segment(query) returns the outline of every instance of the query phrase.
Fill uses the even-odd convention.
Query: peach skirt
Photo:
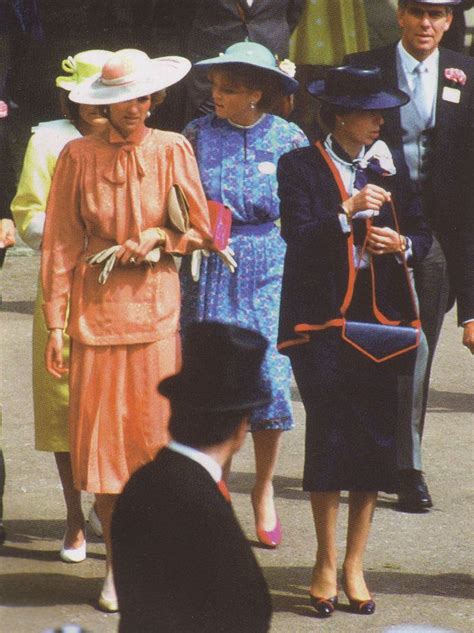
[[[162,379],[179,371],[181,359],[180,336],[176,335],[170,338],[144,344],[104,346],[88,346],[73,340],[71,355],[69,427],[70,445],[74,483],[77,489],[95,493],[119,494],[134,471],[154,459],[156,453],[168,440],[169,401],[157,392],[157,385]]]

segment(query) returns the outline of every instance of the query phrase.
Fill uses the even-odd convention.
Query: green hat
[[[252,66],[266,72],[270,72],[276,76],[280,81],[285,94],[293,94],[297,89],[299,84],[289,72],[285,72],[281,67],[295,66],[285,59],[279,66],[277,59],[269,49],[262,45],[254,42],[245,41],[234,44],[227,48],[224,53],[220,53],[217,57],[206,59],[198,62],[194,65],[205,68],[213,66],[228,64],[239,64]]]
[[[62,62],[62,69],[71,75],[67,76],[58,76],[55,81],[56,86],[69,91],[83,82],[92,76],[100,72],[104,64],[114,53],[107,50],[89,50],[78,53],[74,57],[70,56]]]

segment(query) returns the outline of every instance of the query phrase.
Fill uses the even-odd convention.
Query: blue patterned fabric
[[[183,331],[191,321],[209,319],[233,323],[258,330],[271,342],[262,369],[262,382],[272,391],[273,399],[270,405],[255,410],[251,417],[251,430],[278,429],[287,430],[293,427],[290,393],[291,368],[288,360],[277,352],[276,342],[285,246],[275,222],[279,217],[279,201],[277,193],[276,166],[281,155],[291,150],[308,144],[307,138],[297,126],[273,115],[266,115],[254,127],[242,129],[212,114],[191,122],[183,132],[190,141],[196,153],[202,182],[207,198],[222,202],[231,209],[233,218],[232,245],[238,265],[235,274],[230,273],[214,253],[202,260],[199,282],[193,282],[190,273],[190,257],[184,258],[181,269],[182,303],[181,323]]]

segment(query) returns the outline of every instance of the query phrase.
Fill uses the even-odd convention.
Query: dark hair
[[[401,8],[406,8],[408,4],[411,1],[417,1],[415,0],[398,0],[398,7]],[[441,5],[441,7],[446,9],[448,13],[452,13],[454,8],[450,5]]]
[[[235,63],[237,64],[227,64],[223,67],[216,65],[211,67],[208,74],[209,78],[218,73],[224,75],[233,86],[242,86],[249,90],[255,90],[262,91],[262,97],[257,105],[258,109],[263,112],[271,112],[276,106],[284,93],[281,80],[272,72],[259,69],[248,65]]]
[[[344,108],[339,106],[335,106],[325,103],[321,103],[319,111],[319,117],[323,125],[329,132],[333,132],[335,128],[336,124],[336,115],[346,115],[354,111],[354,109]]]
[[[222,412],[216,411],[208,412],[204,412],[189,408],[184,405],[178,405],[172,402],[172,411],[169,423],[169,430],[172,437],[177,441],[186,445],[197,448],[218,445],[230,438],[244,418],[249,414],[249,410],[229,411]]]
[[[69,98],[69,91],[59,87],[59,98],[61,114],[72,122],[74,123],[78,121],[80,117],[79,110],[79,104],[71,101]]]
[[[166,91],[164,88],[163,90],[157,91],[149,95],[143,95],[151,98],[151,102],[150,107],[150,112],[152,112],[157,106],[163,102],[166,96]],[[101,106],[101,112],[105,118],[109,118],[110,110],[110,104]]]

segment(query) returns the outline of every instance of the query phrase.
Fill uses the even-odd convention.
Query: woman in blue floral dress
[[[297,126],[269,113],[282,98],[289,97],[299,85],[290,75],[279,67],[272,53],[260,44],[245,42],[232,45],[220,57],[197,63],[207,69],[212,83],[216,112],[190,122],[184,131],[195,150],[206,198],[224,203],[232,212],[232,247],[238,265],[232,274],[218,256],[202,257],[200,262],[186,257],[181,269],[183,303],[181,316],[183,331],[191,321],[209,319],[233,323],[258,330],[271,342],[263,367],[262,380],[273,392],[271,404],[255,411],[250,419],[256,457],[256,478],[252,496],[258,540],[269,547],[276,547],[281,539],[281,528],[274,505],[272,480],[278,454],[282,432],[293,427],[290,393],[291,370],[288,361],[277,352],[276,341],[285,246],[275,221],[279,219],[279,199],[277,193],[276,167],[280,156],[294,149],[308,144],[307,138]]]

